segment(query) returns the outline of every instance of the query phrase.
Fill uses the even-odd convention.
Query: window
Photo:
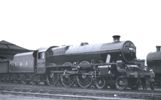
[[[38,55],[38,59],[44,59],[45,57],[45,53],[43,52],[39,52]]]

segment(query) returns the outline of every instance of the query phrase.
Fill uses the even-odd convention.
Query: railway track
[[[26,92],[22,92],[8,91],[3,91],[3,94],[7,94],[22,95],[33,96],[44,97],[56,99],[61,99],[59,98],[64,99],[68,99],[72,100],[70,99],[79,100],[136,100],[138,99],[127,98],[113,97],[108,97],[94,96],[90,96],[76,95],[62,94],[56,94],[42,93],[38,93]]]
[[[108,90],[103,90],[91,89],[87,89],[69,88],[56,87],[48,86],[44,86],[38,85],[40,86],[32,85],[27,85],[17,84],[1,83],[0,86],[0,93],[2,94],[6,94],[23,95],[34,96],[45,97],[56,98],[80,100],[82,99],[89,100],[123,100],[127,99],[132,100],[140,99],[159,100],[161,99],[161,92],[160,90],[152,91],[134,91],[128,90],[124,91]]]

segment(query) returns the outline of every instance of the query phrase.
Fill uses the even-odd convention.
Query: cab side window
[[[44,59],[45,57],[45,56],[44,52],[39,52],[38,55],[38,59]]]

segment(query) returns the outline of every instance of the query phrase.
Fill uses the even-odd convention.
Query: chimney
[[[161,46],[156,46],[156,50],[157,52],[161,51]]]
[[[113,41],[116,42],[120,42],[120,35],[114,35],[113,37]]]

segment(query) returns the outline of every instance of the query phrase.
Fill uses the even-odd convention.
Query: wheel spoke
[[[98,78],[97,77],[95,81],[95,85],[98,89],[102,89],[106,87],[106,82],[105,78],[99,77]]]
[[[49,85],[56,86],[58,83],[60,79],[59,80],[59,75],[55,73],[52,73],[51,71],[51,73],[47,75],[46,80],[46,84]]]
[[[87,88],[91,86],[89,85],[91,85],[93,80],[91,75],[86,75],[83,74],[79,75],[76,77],[78,85],[82,88]]]
[[[122,90],[126,89],[126,88],[128,85],[128,81],[126,77],[121,76],[117,78],[116,81],[116,87],[118,90]]]
[[[74,76],[70,75],[61,75],[60,79],[61,77],[61,82],[64,87],[71,87],[74,83]]]

